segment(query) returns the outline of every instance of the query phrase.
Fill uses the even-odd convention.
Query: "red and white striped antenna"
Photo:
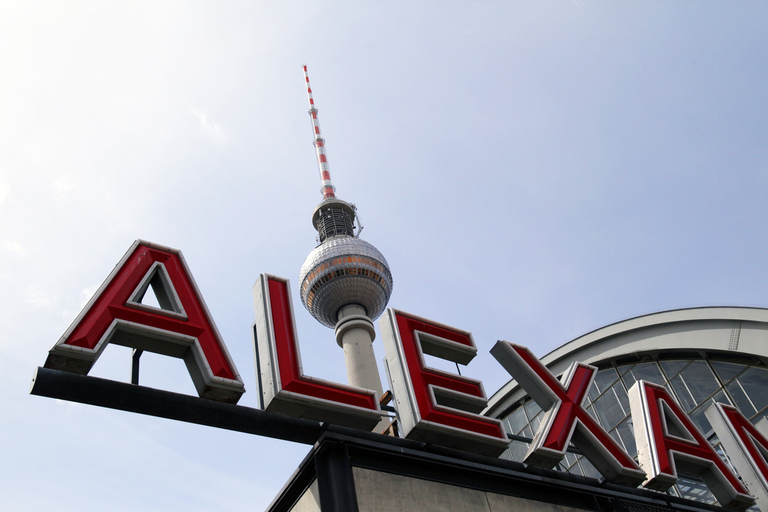
[[[335,188],[332,184],[325,149],[325,141],[321,135],[319,123],[317,115],[318,110],[315,107],[306,65],[303,65],[304,74],[307,88],[307,92],[310,108],[309,112],[313,128],[314,138],[314,146],[316,151],[322,185],[322,189],[323,199],[335,198]]]

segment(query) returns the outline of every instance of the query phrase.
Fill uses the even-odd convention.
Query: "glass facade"
[[[641,379],[665,386],[678,401],[697,427],[702,431],[722,457],[729,463],[703,411],[714,401],[734,405],[755,424],[768,414],[768,368],[757,360],[737,363],[708,357],[675,359],[670,356],[660,359],[649,356],[641,361],[628,364],[614,363],[598,364],[599,370],[586,400],[585,408],[629,454],[637,455],[629,404],[628,391],[635,382]],[[543,415],[541,409],[530,398],[525,398],[505,413],[501,418],[508,433],[521,438],[531,439],[536,431]],[[678,483],[668,492],[688,499],[710,503],[717,502],[704,484],[697,476],[681,474]],[[555,469],[596,478],[600,476],[593,466],[581,455],[568,452]],[[512,441],[508,449],[502,457],[522,462],[529,443],[519,439]]]

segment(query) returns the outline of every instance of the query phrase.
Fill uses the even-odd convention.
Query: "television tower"
[[[393,281],[386,259],[373,245],[359,238],[361,226],[355,229],[356,209],[354,205],[336,198],[330,175],[325,149],[325,142],[321,134],[306,65],[303,65],[316,151],[319,166],[323,198],[312,214],[312,224],[318,232],[319,245],[308,255],[302,266],[299,279],[301,300],[310,314],[322,324],[335,329],[336,341],[343,348],[349,385],[377,391],[380,398],[383,392],[372,345],[375,335],[373,322],[383,313],[392,291]]]

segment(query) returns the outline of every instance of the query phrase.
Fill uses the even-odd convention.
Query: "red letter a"
[[[664,387],[640,380],[633,385],[629,392],[630,404],[640,464],[649,476],[643,486],[663,492],[677,481],[677,468],[684,472],[699,475],[722,506],[739,510],[745,509],[754,504],[754,499],[739,480],[729,469],[700,432]]]
[[[50,351],[44,367],[87,374],[106,346],[110,343],[184,359],[200,397],[236,404],[244,391],[243,383],[214,324],[180,251],[163,247],[139,240],[135,242],[63,336]],[[161,308],[144,305],[140,302],[151,285]]]

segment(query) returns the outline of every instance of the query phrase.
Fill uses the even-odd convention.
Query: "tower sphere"
[[[371,320],[377,319],[383,312],[392,292],[393,280],[387,263],[384,257],[373,245],[357,237],[341,235],[328,238],[310,253],[303,264],[299,275],[301,301],[313,317],[328,327],[336,326],[338,313],[344,306],[353,305],[362,306]]]

